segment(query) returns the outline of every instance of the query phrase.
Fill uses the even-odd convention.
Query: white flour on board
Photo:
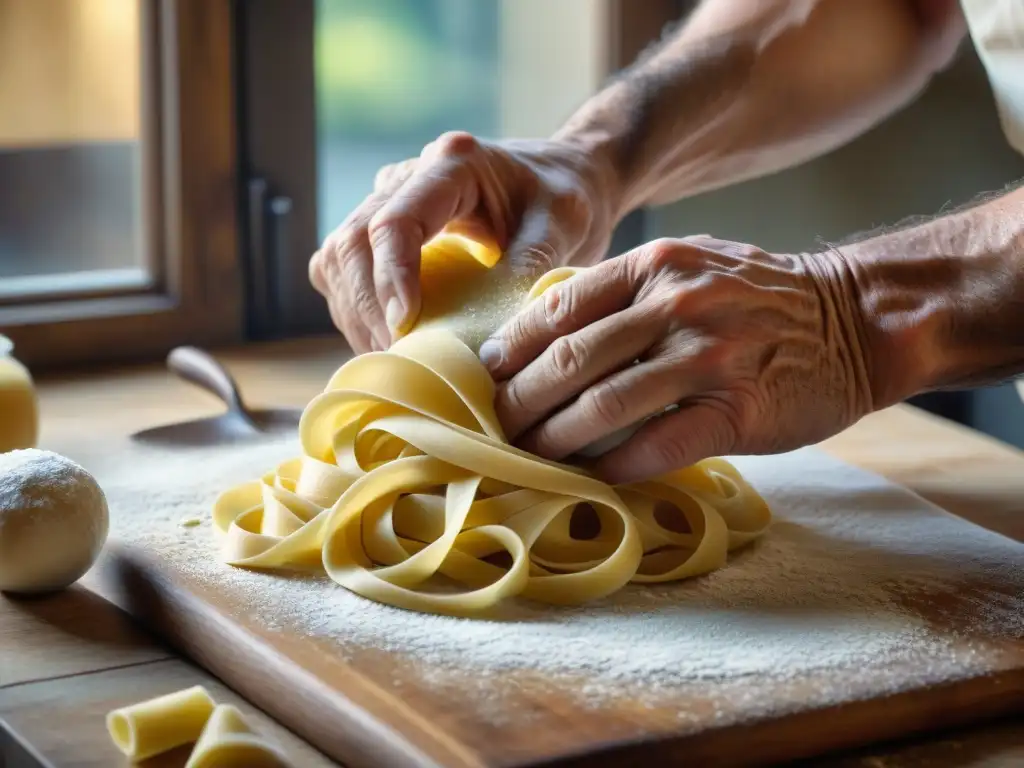
[[[668,585],[632,586],[597,604],[571,609],[513,603],[502,608],[493,620],[469,620],[412,613],[368,601],[323,578],[285,576],[247,571],[221,564],[209,518],[212,503],[221,490],[257,477],[297,451],[295,440],[234,447],[168,452],[138,446],[101,466],[80,456],[85,466],[96,472],[107,494],[112,514],[111,540],[147,550],[173,562],[181,572],[234,598],[260,626],[335,642],[341,647],[365,646],[400,653],[442,684],[446,670],[462,670],[486,686],[486,670],[523,670],[529,674],[581,676],[588,680],[587,697],[627,688],[650,693],[705,682],[736,683],[739,697],[751,682],[805,677],[811,673],[842,669],[846,680],[872,676],[875,693],[886,668],[915,659],[919,684],[939,681],[952,670],[972,668],[972,644],[977,638],[1024,637],[1024,545],[963,522],[885,480],[810,449],[776,457],[732,459],[771,504],[777,520],[759,543],[733,555],[728,566],[706,577]],[[937,632],[913,606],[942,600],[970,619],[963,638]],[[201,517],[201,525],[182,528],[182,518]],[[893,674],[894,687],[909,682]],[[979,584],[999,585],[998,593]],[[817,691],[826,704],[830,693]]]

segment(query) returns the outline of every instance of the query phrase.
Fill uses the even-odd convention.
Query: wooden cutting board
[[[302,608],[311,591],[296,586],[295,603],[277,614],[269,599],[288,593],[288,585],[267,574],[245,579],[209,564],[208,526],[186,529],[177,524],[184,513],[208,518],[212,491],[267,470],[268,457],[287,458],[284,447],[235,448],[220,460],[213,454],[138,455],[138,448],[120,446],[108,456],[81,457],[105,483],[114,516],[114,535],[99,566],[89,576],[87,585],[133,614],[263,710],[346,766],[525,766],[750,765],[801,757],[1024,709],[1024,546],[954,518],[901,488],[811,450],[781,458],[745,460],[739,466],[771,500],[779,521],[762,541],[719,575],[656,592],[644,616],[675,621],[680,639],[704,633],[730,615],[747,612],[722,635],[719,659],[754,659],[716,674],[698,659],[685,660],[652,695],[649,676],[603,683],[571,660],[607,646],[604,657],[654,653],[643,621],[633,642],[622,634],[623,613],[644,605],[643,587],[633,588],[628,601],[606,610],[619,629],[607,636],[595,620],[586,640],[551,645],[532,668],[479,665],[479,655],[467,654],[465,663],[435,663],[438,654],[407,651],[382,634],[375,646],[371,632],[352,623],[352,634],[321,632]],[[906,575],[910,589],[893,590],[891,603],[857,601],[862,570],[865,592]],[[855,660],[856,664],[810,664],[798,651],[817,636],[833,660]],[[907,622],[904,642],[873,655],[878,632],[892,631],[892,622]],[[493,633],[525,630],[495,620]],[[538,632],[549,632],[551,619],[533,617]],[[459,633],[444,625],[456,653]],[[828,645],[830,639],[851,645],[848,653]],[[835,577],[825,566],[830,552],[835,552]],[[323,599],[360,599],[328,591]],[[699,592],[700,613],[686,608]],[[763,586],[748,578],[763,568]],[[659,642],[672,642],[661,624]],[[643,658],[632,667],[652,668]]]

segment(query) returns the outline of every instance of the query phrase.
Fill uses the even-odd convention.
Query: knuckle
[[[438,152],[443,155],[463,155],[468,154],[474,151],[478,148],[479,144],[476,138],[468,132],[462,131],[449,131],[442,134],[434,143]]]
[[[352,214],[324,240],[321,249],[324,264],[329,265],[337,258],[345,256],[358,248],[360,244],[364,242],[366,217],[360,209]]]
[[[767,255],[762,249],[752,244],[744,243],[734,243],[733,246],[737,255],[744,259],[754,262],[764,259]]]
[[[585,408],[588,413],[602,423],[610,425],[617,425],[627,413],[626,404],[618,388],[609,381],[603,381],[590,388],[585,394]]]
[[[412,173],[416,166],[417,158],[411,158],[397,163],[386,165],[379,169],[374,179],[374,189],[377,191],[390,190],[395,188],[405,181]]]
[[[358,246],[362,241],[361,233],[359,229],[354,227],[346,227],[335,234],[332,239],[333,249],[333,253],[338,256],[345,256],[357,250]]]
[[[370,244],[374,249],[390,240],[400,237],[401,232],[407,225],[407,219],[403,216],[385,208],[376,213],[370,220],[367,229],[367,233]]]
[[[374,180],[374,189],[379,189],[388,186],[393,179],[396,173],[396,167],[395,163],[390,165],[386,165],[380,168],[375,175]]]
[[[572,313],[575,302],[575,293],[569,280],[560,285],[556,286],[546,292],[543,298],[543,312],[546,325],[557,332],[566,324]]]
[[[587,350],[576,336],[561,336],[551,344],[551,360],[555,373],[563,379],[571,379],[576,377],[584,368],[587,358]]]
[[[329,275],[334,274],[336,279],[341,276],[341,273],[349,270],[360,261],[360,252],[367,245],[365,235],[353,230],[349,230],[339,234],[335,240],[335,246],[332,252],[332,257],[327,259],[325,265]]]
[[[725,343],[717,343],[713,340],[703,338],[698,344],[692,359],[693,368],[700,371],[705,375],[711,375],[718,379],[723,378],[723,374],[732,367],[736,359],[736,355],[731,344]]]
[[[652,270],[658,272],[670,267],[675,266],[679,259],[680,241],[670,238],[659,238],[649,243],[647,251],[647,262]]]
[[[393,212],[387,205],[374,213],[370,218],[367,224],[367,231],[372,242],[382,235],[382,234],[394,229],[400,225],[400,217]]]
[[[526,398],[524,398],[520,387],[516,379],[512,379],[500,388],[497,400],[501,411],[517,415],[513,424],[506,424],[506,427],[511,427],[513,432],[518,432],[518,423],[524,421],[524,417],[528,418],[533,415],[532,410]]]

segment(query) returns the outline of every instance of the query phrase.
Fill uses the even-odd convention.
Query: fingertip
[[[486,340],[479,349],[478,356],[484,365],[492,375],[499,373],[504,363],[507,356],[507,348],[505,344],[501,339],[492,337]]]
[[[406,311],[400,299],[395,295],[388,299],[385,310],[385,320],[389,331],[393,338],[397,336],[404,321],[406,316]]]
[[[408,331],[411,324],[411,314],[402,299],[399,290],[393,286],[386,284],[378,287],[378,296],[383,312],[383,328],[381,332],[382,337],[386,336],[389,344],[395,342]]]
[[[408,332],[418,315],[420,302],[419,289],[419,260],[422,237],[407,234],[399,225],[384,225],[371,235],[374,281],[378,299],[383,311],[385,322],[389,336],[393,341]]]
[[[391,344],[410,332],[418,319],[420,311],[420,302],[419,295],[408,289],[401,289],[395,286],[384,285],[377,289],[383,311],[385,330]]]

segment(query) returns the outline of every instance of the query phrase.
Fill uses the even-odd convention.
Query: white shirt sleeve
[[[1019,152],[1024,153],[1024,0],[960,0],[977,52],[987,71],[1001,120],[1003,130],[1009,143]]]

